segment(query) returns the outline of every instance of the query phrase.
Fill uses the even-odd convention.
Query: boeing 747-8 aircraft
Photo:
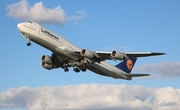
[[[70,42],[61,36],[55,33],[36,23],[32,21],[27,21],[29,22],[19,23],[17,26],[21,33],[23,37],[27,39],[28,41],[27,46],[30,46],[32,41],[46,48],[51,51],[52,51],[52,56],[44,55],[41,57],[42,63],[41,62],[42,67],[47,69],[49,70],[57,68],[63,68],[65,72],[68,72],[70,67],[72,67],[75,72],[81,72],[79,71],[85,72],[87,69],[98,74],[115,78],[119,78],[123,79],[130,80],[134,77],[145,76],[149,76],[149,74],[130,74],[131,71],[137,59],[137,57],[142,57],[159,55],[163,55],[165,53],[149,52],[120,52],[116,50],[112,51],[113,52],[92,51],[85,49],[80,48],[74,45]],[[121,62],[115,66],[113,66],[105,62],[105,60],[122,60],[122,62]]]

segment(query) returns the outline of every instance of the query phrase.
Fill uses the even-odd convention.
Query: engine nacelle
[[[48,55],[43,55],[41,58],[42,62],[49,64],[52,64],[53,63],[51,57],[47,56]]]
[[[49,63],[42,62],[41,64],[43,68],[45,68],[49,70],[53,69],[53,65],[51,64],[47,64]]]
[[[93,52],[89,51],[90,50],[83,49],[80,53],[80,55],[87,58],[92,59],[94,56]]]
[[[113,52],[112,50],[111,57],[118,60],[122,60],[126,58],[125,57],[123,53],[119,52],[114,50]]]

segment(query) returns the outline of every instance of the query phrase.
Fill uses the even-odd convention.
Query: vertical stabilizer
[[[126,59],[115,66],[116,67],[122,70],[127,73],[130,73],[133,68],[135,63],[137,59],[138,58],[128,58],[130,59]]]

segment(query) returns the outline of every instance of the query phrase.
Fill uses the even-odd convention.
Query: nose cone
[[[18,29],[21,31],[22,31],[22,27],[23,27],[22,23],[18,23],[20,24],[17,24]]]

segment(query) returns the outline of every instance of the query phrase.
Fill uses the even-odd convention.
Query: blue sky
[[[116,86],[122,88],[125,86],[124,90],[131,94],[130,87],[135,91],[144,92],[139,89],[151,90],[155,92],[146,92],[138,97],[142,97],[145,93],[158,100],[151,100],[147,97],[147,101],[140,100],[142,104],[133,107],[125,108],[123,109],[137,109],[138,107],[144,109],[162,109],[161,107],[169,108],[167,107],[172,107],[180,109],[180,105],[176,102],[180,101],[174,97],[180,96],[180,80],[180,61],[179,40],[180,32],[180,1],[176,0],[172,1],[164,0],[154,1],[156,0],[146,1],[141,0],[135,1],[122,1],[118,0],[108,1],[102,0],[94,1],[96,0],[86,1],[81,0],[71,1],[64,0],[52,1],[47,0],[41,1],[33,0],[29,1],[25,0],[10,0],[2,2],[0,5],[1,22],[1,41],[0,45],[1,49],[0,68],[0,109],[12,109],[16,108],[29,109],[56,109],[63,107],[57,104],[56,108],[50,101],[45,103],[51,108],[42,108],[39,103],[30,103],[28,99],[24,101],[23,98],[26,96],[16,95],[22,90],[24,94],[28,94],[27,91],[34,91],[31,95],[42,91],[42,89],[46,91],[58,90],[65,94],[67,92],[62,92],[61,89],[63,88],[68,91],[75,90],[72,94],[83,92],[82,87],[87,88],[90,92],[92,89],[92,97],[96,97],[100,104],[105,103],[104,108],[108,107],[105,102],[101,102],[102,96],[96,92],[102,90],[101,87],[108,91],[112,88],[114,90],[118,90]],[[165,52],[167,55],[162,56],[143,58],[138,59],[133,71],[135,73],[150,73],[152,76],[148,78],[135,78],[131,81],[122,80],[120,79],[116,80],[108,77],[101,76],[89,71],[88,72],[75,74],[72,70],[66,74],[63,69],[56,69],[49,71],[41,67],[40,62],[41,55],[51,55],[50,51],[45,49],[34,43],[29,47],[26,46],[27,40],[22,37],[17,27],[18,23],[26,21],[27,19],[35,21],[49,29],[61,35],[81,48],[86,48],[90,50],[109,51],[115,50],[122,51],[142,51]],[[29,12],[36,5],[41,3],[44,9],[55,11],[59,10],[63,13],[65,17],[64,21],[60,20],[63,16],[57,16],[53,18],[47,18],[44,22],[42,18],[34,19],[33,13],[23,13],[23,6],[27,8]],[[136,97],[137,94],[133,94],[131,98],[128,94],[129,99],[123,99],[115,105],[109,106],[115,109],[123,107],[123,100],[130,101],[126,104],[136,103],[132,97]],[[93,108],[94,105],[91,100],[87,98],[88,103],[83,106],[74,106],[72,107],[82,109]],[[76,105],[74,100],[67,99],[67,102]],[[84,97],[79,95],[80,96],[79,103],[85,99]],[[110,99],[117,96],[112,96],[108,94],[104,94],[104,97],[109,95]],[[35,102],[43,98],[30,99]],[[28,5],[22,5],[14,6],[19,3],[25,3]],[[107,61],[114,65],[118,62]],[[84,94],[91,94],[86,90],[84,90]],[[45,17],[52,13],[45,12]],[[34,8],[38,14],[38,15],[39,8]],[[167,93],[164,91],[171,91],[172,94]],[[53,93],[48,91],[45,95]],[[54,100],[52,102],[58,102],[59,99]],[[18,99],[23,102],[16,103]],[[97,108],[105,109],[98,105]],[[98,91],[93,91],[95,87]],[[158,105],[154,105],[157,101]],[[168,95],[168,98],[163,98]],[[164,104],[171,104],[169,105],[161,105]],[[18,11],[19,8],[22,11]],[[162,96],[157,95],[158,93]]]

